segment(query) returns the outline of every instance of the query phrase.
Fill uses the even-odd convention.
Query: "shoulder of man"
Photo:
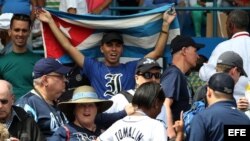
[[[125,90],[124,90],[120,92],[123,96],[124,94],[124,96],[128,101],[130,104],[132,102],[133,96],[132,94]]]

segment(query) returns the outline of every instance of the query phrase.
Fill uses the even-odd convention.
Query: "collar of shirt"
[[[17,114],[13,108],[12,107],[11,116],[8,120],[7,118],[7,121],[5,123],[7,128],[9,129],[9,127],[10,127],[12,122],[13,122],[14,117],[17,117],[19,121],[21,120],[19,116]]]
[[[241,31],[243,32],[238,32],[233,35],[232,38],[235,38],[241,36],[248,36],[249,38],[249,33],[245,31]]]

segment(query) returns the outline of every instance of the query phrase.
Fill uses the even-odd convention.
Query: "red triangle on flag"
[[[94,29],[86,28],[81,26],[75,25],[71,23],[67,22],[62,19],[56,18],[58,17],[53,16],[53,18],[55,21],[58,27],[61,25],[62,26],[65,28],[70,28],[69,33],[69,34],[71,38],[68,38],[70,41],[72,45],[76,47],[78,45],[91,35],[94,31]],[[43,24],[43,35],[45,47],[45,55],[46,57],[59,58],[66,54],[65,52],[57,40],[54,36],[48,24],[44,23]]]

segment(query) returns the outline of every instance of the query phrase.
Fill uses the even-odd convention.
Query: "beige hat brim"
[[[109,100],[94,99],[88,98],[90,99],[83,98],[85,99],[79,99],[72,101],[72,100],[65,102],[60,102],[58,105],[59,109],[65,114],[69,121],[73,121],[74,119],[74,112],[75,104],[93,103],[95,103],[97,105],[98,113],[101,113],[105,111],[111,107],[113,103],[113,101]]]

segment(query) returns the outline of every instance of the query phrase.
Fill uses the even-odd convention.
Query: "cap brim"
[[[55,71],[54,72],[64,75],[65,75],[70,72],[71,68],[70,67],[62,66],[60,68]]]
[[[151,64],[153,65],[148,65],[145,67],[142,68],[144,69],[140,68],[142,69],[137,69],[139,70],[135,73],[141,72],[142,73],[144,73],[150,70],[151,69],[155,68],[158,69],[162,69],[162,67],[155,64]]]
[[[248,77],[248,76],[244,70],[245,69],[241,68],[241,75],[244,76]]]

